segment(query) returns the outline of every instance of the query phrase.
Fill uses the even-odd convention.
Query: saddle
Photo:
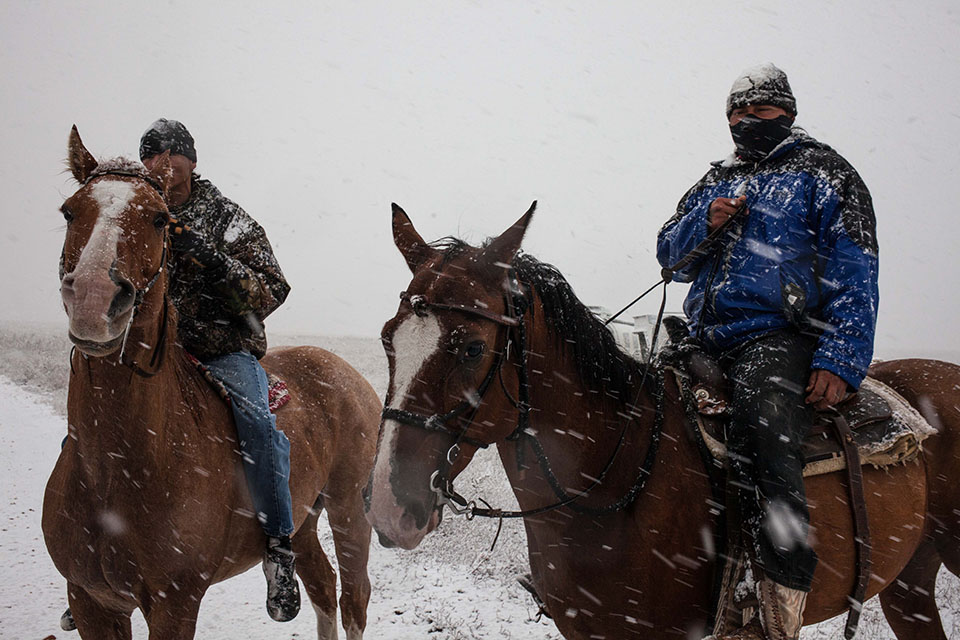
[[[855,633],[871,569],[869,525],[864,498],[861,465],[868,464],[881,468],[915,460],[921,453],[923,440],[937,432],[901,395],[881,382],[868,377],[863,382],[858,392],[850,395],[836,408],[817,412],[814,423],[803,443],[804,478],[846,469],[857,550],[857,578],[851,598],[852,604],[845,627],[845,638],[850,639]],[[667,367],[673,371],[691,424],[706,455],[712,457],[714,470],[722,468],[728,456],[723,434],[731,413],[730,384],[718,363],[699,349],[681,344],[661,356]],[[747,622],[753,603],[744,597],[742,585],[750,573],[737,526],[727,520],[727,562],[718,576],[717,603],[714,632],[720,633],[739,622]],[[737,509],[727,496],[728,507],[735,513]]]
[[[887,385],[868,377],[863,382],[858,392],[851,394],[835,409],[817,412],[814,423],[803,444],[805,478],[848,468],[848,458],[856,451],[858,464],[868,464],[880,468],[915,460],[921,452],[921,442],[937,431],[905,399]],[[688,351],[672,358],[667,365],[677,377],[685,402],[695,405],[696,424],[711,455],[720,463],[726,460],[727,452],[723,433],[731,411],[729,382],[718,364],[709,356],[700,351]],[[835,437],[835,425],[838,419],[845,422],[851,433],[850,439]],[[856,445],[851,451],[849,444]]]

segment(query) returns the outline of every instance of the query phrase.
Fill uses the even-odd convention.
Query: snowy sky
[[[169,0],[164,2],[0,3],[0,114],[2,213],[0,268],[4,274],[0,320],[66,324],[58,296],[57,262],[64,232],[58,206],[76,187],[63,169],[68,131],[74,122],[94,156],[135,155],[140,134],[158,116],[183,120],[197,140],[199,170],[263,224],[293,289],[289,300],[267,323],[273,331],[377,336],[410,276],[390,237],[390,201],[403,205],[426,239],[455,234],[476,242],[507,227],[537,198],[541,204],[525,245],[532,254],[559,267],[585,302],[617,309],[656,280],[655,235],[687,188],[732,147],[724,115],[724,100],[734,78],[746,67],[771,60],[787,72],[798,100],[798,124],[839,150],[859,170],[875,197],[881,252],[881,299],[877,354],[958,352],[960,336],[945,330],[960,313],[960,298],[955,293],[960,193],[960,11],[954,1],[909,2],[842,1],[776,2],[463,2],[443,1],[232,3]],[[685,290],[673,284],[668,307],[679,310]],[[636,312],[653,313],[658,301],[651,299]]]

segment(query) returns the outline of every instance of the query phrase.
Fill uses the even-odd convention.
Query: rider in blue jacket
[[[798,638],[805,600],[817,559],[807,540],[809,518],[803,486],[801,443],[812,422],[812,409],[832,406],[859,386],[871,361],[878,302],[878,253],[871,196],[857,172],[841,156],[794,125],[797,105],[785,74],[771,63],[747,70],[732,86],[726,111],[736,149],[732,155],[714,165],[682,198],[675,213],[658,235],[658,259],[664,267],[676,263],[712,231],[734,216],[717,248],[680,271],[674,279],[692,283],[684,305],[691,336],[719,360],[733,382],[732,417],[728,438],[731,476],[739,490],[744,530],[752,542],[751,561],[763,578],[759,582],[761,623],[769,639]],[[746,628],[730,638],[754,637]]]

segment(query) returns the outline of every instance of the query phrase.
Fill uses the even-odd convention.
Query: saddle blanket
[[[267,372],[269,409],[274,414],[289,401],[291,397],[290,392],[285,382],[272,373]],[[225,387],[210,371],[204,364],[191,354],[187,353],[188,358],[197,368],[201,374],[227,404],[231,405],[231,399],[229,393]]]

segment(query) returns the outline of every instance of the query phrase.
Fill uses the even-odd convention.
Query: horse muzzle
[[[426,526],[421,528],[417,526],[415,517],[405,510],[401,513],[385,522],[374,515],[372,511],[367,513],[367,519],[376,531],[380,544],[386,548],[399,548],[407,550],[415,549],[429,533],[436,529],[442,519],[441,507],[437,507],[430,514]]]
[[[439,524],[442,518],[442,507],[432,500],[428,503],[405,505],[399,504],[390,488],[378,491],[376,487],[369,486],[365,491],[366,508],[365,517],[377,532],[381,545],[388,548],[398,547],[409,550],[417,547],[426,535],[433,531]]]
[[[127,324],[133,312],[135,296],[135,290],[132,284],[124,279],[101,278],[69,274],[61,280],[61,298],[69,320],[69,338],[83,353],[93,356],[104,356],[116,351],[122,344]]]

